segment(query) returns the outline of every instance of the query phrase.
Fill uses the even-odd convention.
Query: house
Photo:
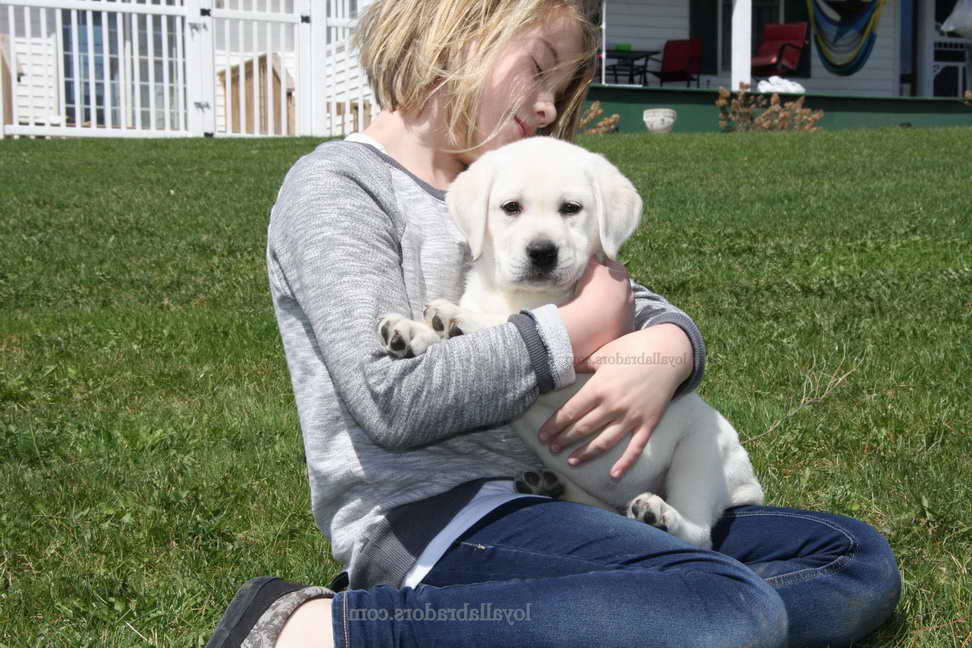
[[[799,70],[790,76],[805,87],[808,93],[880,97],[914,96],[925,97],[960,97],[967,88],[972,75],[971,40],[952,34],[943,34],[938,30],[956,4],[955,0],[720,0],[610,0],[604,3],[606,46],[616,43],[629,43],[634,49],[660,50],[668,39],[700,38],[704,43],[701,87],[722,87],[734,89],[731,78],[734,9],[751,5],[750,46],[755,47],[764,24],[805,22],[815,27],[803,53]],[[868,41],[854,67],[841,66],[821,35],[826,17],[840,16],[848,25],[857,21],[872,21],[861,40]]]
[[[365,126],[377,109],[349,41],[357,11],[371,0],[9,0],[0,4],[0,135],[169,137],[208,136],[340,135]],[[635,49],[660,51],[668,39],[700,38],[704,46],[700,90],[656,85],[632,87],[602,75],[589,94],[623,115],[622,129],[641,130],[640,110],[647,106],[672,106],[680,110],[676,130],[713,130],[714,94],[719,87],[733,88],[750,80],[749,57],[763,25],[776,22],[809,22],[814,28],[793,78],[807,88],[807,105],[825,107],[832,126],[894,123],[902,113],[921,124],[965,119],[970,111],[953,100],[970,85],[970,40],[938,30],[957,0],[604,0],[601,12],[605,47],[623,42]],[[840,19],[837,38],[825,23],[828,19]],[[872,116],[840,122],[842,112]]]
[[[972,111],[957,99],[970,87],[972,72],[972,39],[941,32],[940,26],[955,8],[956,0],[664,0],[608,0],[602,3],[605,55],[615,43],[643,51],[661,51],[666,40],[694,38],[703,42],[702,66],[698,90],[666,84],[663,91],[649,74],[647,86],[632,87],[604,73],[588,94],[601,102],[606,113],[621,115],[620,130],[642,131],[641,114],[646,107],[670,107],[679,112],[675,131],[715,130],[718,124],[712,107],[718,87],[737,89],[740,83],[753,84],[748,66],[765,24],[807,22],[811,35],[802,51],[799,68],[787,77],[806,88],[806,106],[826,112],[822,126],[829,128],[910,125],[972,125]]]

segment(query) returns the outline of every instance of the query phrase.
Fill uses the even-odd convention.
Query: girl
[[[270,219],[267,262],[271,290],[300,416],[315,518],[346,571],[327,588],[299,586],[266,577],[245,583],[227,610],[209,646],[732,646],[843,645],[870,633],[890,615],[898,599],[899,577],[888,543],[861,522],[831,515],[765,507],[741,507],[728,511],[713,533],[714,552],[696,549],[657,529],[599,509],[514,492],[513,476],[540,463],[504,424],[524,412],[540,393],[572,383],[576,371],[595,371],[590,383],[545,424],[539,434],[555,450],[582,440],[572,457],[581,463],[622,442],[628,448],[611,473],[620,477],[640,454],[670,399],[695,388],[702,376],[705,349],[698,329],[686,314],[633,281],[619,264],[590,263],[573,301],[559,308],[549,305],[513,316],[508,323],[434,345],[420,357],[395,361],[382,352],[375,324],[387,311],[420,315],[424,304],[437,296],[457,301],[468,248],[448,218],[443,198],[450,181],[485,151],[536,133],[572,139],[596,50],[596,30],[583,0],[376,0],[359,19],[358,49],[383,112],[363,133],[322,145],[288,172]],[[659,364],[598,364],[598,358],[619,353],[674,359]]]

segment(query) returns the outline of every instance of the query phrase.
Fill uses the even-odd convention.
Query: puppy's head
[[[452,183],[446,199],[451,217],[468,241],[474,262],[481,271],[490,271],[495,282],[504,289],[541,291],[569,286],[578,280],[592,254],[616,259],[620,247],[640,223],[642,200],[632,184],[605,158],[563,141],[547,137],[533,137],[485,153]]]

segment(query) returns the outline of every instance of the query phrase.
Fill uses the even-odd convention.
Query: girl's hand
[[[539,432],[540,441],[549,445],[552,453],[586,438],[590,440],[576,448],[567,460],[574,466],[604,453],[630,434],[627,448],[610,472],[612,478],[618,479],[637,461],[644,449],[655,426],[662,417],[677,387],[690,376],[693,365],[692,345],[682,329],[672,324],[662,324],[627,334],[605,345],[579,364],[579,370],[595,371],[586,385],[545,422]]]
[[[576,367],[595,351],[604,345],[632,331],[634,314],[634,300],[627,271],[621,263],[607,259],[602,263],[592,256],[575,289],[574,299],[558,308],[570,339]]]

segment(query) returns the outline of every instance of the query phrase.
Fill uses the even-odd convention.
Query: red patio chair
[[[659,79],[659,84],[663,86],[666,81],[685,81],[688,88],[693,80],[700,87],[700,77],[702,50],[702,41],[698,39],[687,39],[683,40],[669,40],[664,44],[660,70],[646,70]]]
[[[757,77],[784,76],[795,71],[799,65],[803,49],[807,42],[808,23],[804,22],[783,24],[768,24],[764,25],[761,38],[755,55],[752,59],[752,75]]]

